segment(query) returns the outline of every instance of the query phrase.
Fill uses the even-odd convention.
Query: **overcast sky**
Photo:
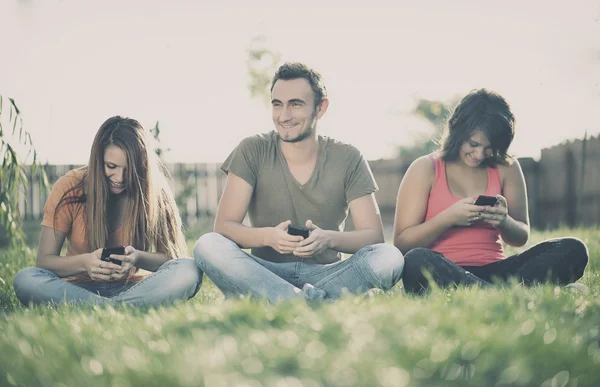
[[[573,2],[521,1],[305,1],[296,3],[255,0],[252,5],[236,0],[217,5],[205,5],[200,1],[1,0],[0,5],[0,26],[3,38],[0,65],[0,94],[14,97],[22,109],[24,121],[43,160],[52,163],[86,163],[95,132],[106,118],[118,114],[138,119],[147,128],[161,120],[163,146],[172,149],[167,155],[168,161],[222,161],[244,136],[273,129],[269,109],[248,95],[247,52],[253,36],[264,33],[271,48],[281,53],[284,60],[305,61],[324,75],[330,98],[330,108],[319,125],[320,133],[355,144],[370,159],[391,157],[397,144],[409,144],[417,134],[430,130],[427,124],[410,113],[419,98],[450,101],[482,86],[504,94],[517,116],[517,133],[511,150],[519,156],[538,156],[540,149],[571,138],[600,133],[600,2],[587,0]]]

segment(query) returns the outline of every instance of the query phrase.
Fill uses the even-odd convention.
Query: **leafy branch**
[[[49,185],[45,170],[37,160],[37,156],[30,133],[24,129],[21,112],[13,98],[4,97],[0,95],[0,158],[2,165],[0,169],[0,233],[5,235],[11,247],[26,248],[25,237],[22,218],[19,207],[19,196],[21,192],[26,192],[28,184],[26,165],[27,160],[32,156],[31,169],[31,177],[39,175],[40,181],[40,190],[47,190]],[[21,152],[25,152],[25,156],[21,158]],[[6,125],[10,131],[4,130]]]

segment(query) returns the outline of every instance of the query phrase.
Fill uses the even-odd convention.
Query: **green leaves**
[[[39,177],[41,189],[48,190],[48,180],[44,169],[38,162],[37,156],[30,133],[24,129],[21,112],[13,98],[9,98],[8,113],[3,107],[5,97],[0,96],[0,158],[2,166],[0,170],[0,245],[7,244],[13,247],[26,248],[25,237],[22,227],[22,219],[19,207],[19,196],[26,191],[28,180],[26,170],[27,166],[32,168],[32,177]],[[11,133],[5,133],[3,123],[12,128]],[[31,165],[27,165],[27,160],[32,157]]]
[[[247,69],[250,80],[248,87],[252,98],[256,98],[269,106],[271,98],[269,89],[272,77],[281,60],[281,54],[269,48],[267,38],[260,34],[252,37],[250,47],[247,51],[248,55],[247,64]]]

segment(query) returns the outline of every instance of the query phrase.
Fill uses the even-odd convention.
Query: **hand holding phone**
[[[288,234],[293,235],[298,235],[304,237],[305,239],[308,238],[309,234],[309,229],[304,227],[298,227],[290,225],[289,225],[287,230]]]
[[[479,195],[479,196],[474,203],[474,205],[483,206],[487,206],[494,207],[497,202],[497,198],[493,196]]]
[[[113,247],[107,247],[103,249],[101,256],[101,260],[103,261],[110,262],[115,264],[122,265],[122,261],[118,259],[110,257],[111,254],[120,255],[125,255],[125,247],[123,246],[115,246]]]

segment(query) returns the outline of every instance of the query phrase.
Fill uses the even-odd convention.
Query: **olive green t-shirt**
[[[318,136],[318,154],[316,166],[309,180],[303,186],[293,177],[281,150],[278,134],[274,131],[248,137],[243,139],[220,167],[225,173],[232,172],[246,181],[253,187],[253,193],[248,210],[249,221],[253,227],[273,227],[288,219],[296,226],[305,226],[306,221],[310,219],[314,224],[322,229],[343,231],[349,208],[349,203],[353,200],[377,191],[377,185],[367,162],[355,147],[323,136]],[[270,247],[252,248],[252,255],[274,262],[288,262],[308,259],[298,257],[291,254],[281,254]],[[309,259],[319,263],[330,263],[341,260],[341,254],[332,250],[327,250],[321,254]]]

